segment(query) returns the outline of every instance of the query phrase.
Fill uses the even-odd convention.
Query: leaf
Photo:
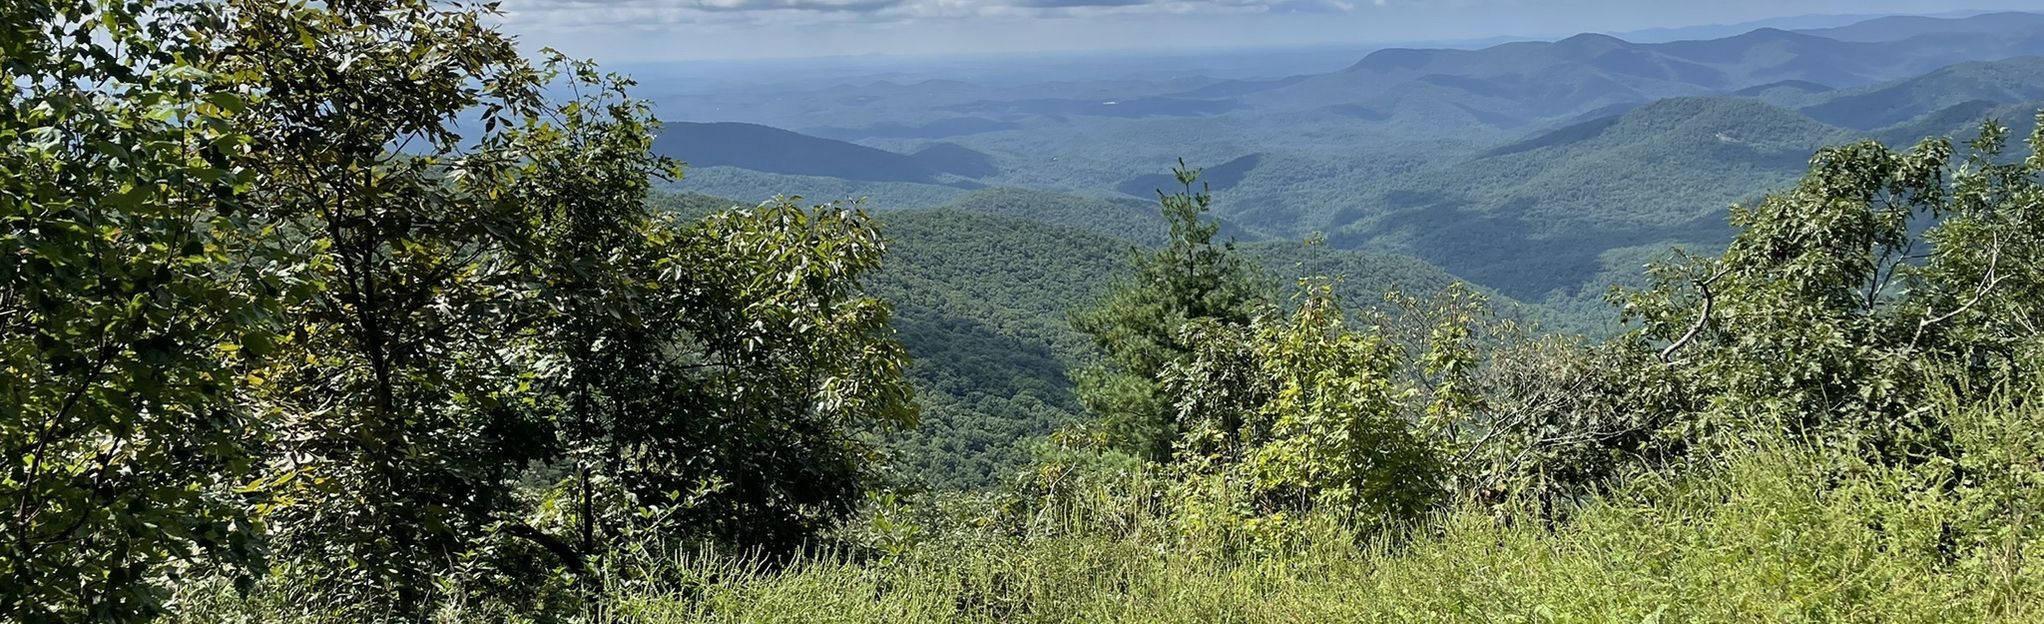
[[[246,110],[246,102],[237,94],[226,92],[214,92],[208,94],[205,98],[208,103],[226,112],[231,116],[243,114]]]

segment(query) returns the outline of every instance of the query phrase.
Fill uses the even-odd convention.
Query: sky
[[[1929,14],[1960,10],[2044,10],[2044,0],[503,0],[504,28],[519,35],[527,46],[557,48],[573,56],[627,62],[874,55],[930,56],[1003,53],[1370,44],[1475,39],[1502,36],[1544,36],[1731,23],[1810,14]]]

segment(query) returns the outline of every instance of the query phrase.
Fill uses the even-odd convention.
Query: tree
[[[1345,313],[1325,283],[1306,288],[1295,313],[1266,315],[1244,328],[1201,319],[1186,326],[1187,341],[1197,345],[1193,356],[1168,368],[1162,388],[1176,399],[1174,409],[1185,436],[1179,450],[1182,468],[1209,477],[1246,483],[1252,513],[1268,516],[1317,508],[1342,513],[1363,526],[1386,527],[1413,521],[1445,499],[1448,473],[1439,437],[1411,415],[1411,404],[1428,402],[1419,389],[1402,378],[1406,363],[1400,348],[1385,337],[1348,329]]]
[[[635,526],[683,538],[787,551],[845,512],[863,489],[869,458],[856,436],[865,429],[911,423],[914,413],[884,304],[862,294],[862,281],[886,250],[863,213],[780,202],[691,222],[648,211],[649,179],[675,173],[675,163],[648,154],[655,125],[645,104],[626,95],[629,82],[560,58],[531,68],[477,11],[410,1],[328,6],[255,4],[238,13],[223,65],[258,83],[258,147],[280,159],[263,185],[279,210],[302,219],[329,287],[298,310],[307,329],[274,398],[288,415],[273,454],[294,501],[273,511],[282,553],[333,602],[312,609],[418,611],[458,568],[506,569],[490,556],[523,557],[526,570],[566,569],[591,593],[602,555]],[[451,119],[479,109],[481,133],[456,134]],[[565,104],[545,103],[536,94],[552,89],[576,94]],[[533,497],[517,486],[536,479],[552,494]],[[499,579],[509,597],[532,580]]]
[[[1092,337],[1105,356],[1101,364],[1079,372],[1079,399],[1100,418],[1098,425],[1110,445],[1156,462],[1169,462],[1178,435],[1170,399],[1160,392],[1157,380],[1168,366],[1184,361],[1195,349],[1181,329],[1191,320],[1208,319],[1230,326],[1245,326],[1270,298],[1270,289],[1233,249],[1232,243],[1215,243],[1219,225],[1203,219],[1214,201],[1209,190],[1191,191],[1200,171],[1186,168],[1182,160],[1173,172],[1185,191],[1173,194],[1160,193],[1160,209],[1170,225],[1170,237],[1165,248],[1136,255],[1134,277],[1117,285],[1103,302],[1074,316],[1074,327]]]
[[[553,451],[530,473],[556,476],[521,519],[508,513],[500,526],[509,536],[540,545],[555,564],[573,572],[588,605],[602,582],[637,581],[628,571],[603,568],[608,552],[651,543],[711,543],[772,554],[789,554],[851,511],[873,481],[873,435],[915,423],[916,407],[904,374],[908,362],[890,327],[888,306],[863,292],[862,281],[878,267],[886,246],[863,211],[776,200],[751,209],[726,211],[695,220],[643,211],[615,216],[631,230],[594,255],[569,254],[578,270],[557,263],[534,274],[531,328],[510,344],[532,383],[530,406],[554,434]],[[523,591],[508,578],[506,593]]]
[[[300,262],[270,236],[283,223],[246,201],[255,183],[247,133],[238,123],[248,97],[207,68],[205,44],[193,36],[220,25],[218,7],[196,3],[75,1],[13,3],[0,13],[0,79],[9,86],[0,102],[0,410],[0,445],[9,464],[0,473],[6,520],[0,522],[0,619],[23,622],[144,619],[159,611],[167,589],[206,561],[205,572],[243,576],[263,566],[249,479],[264,413],[243,399],[262,385],[261,365],[285,332],[284,305],[314,288]]]
[[[1637,349],[1653,354],[1674,372],[1668,381],[1684,399],[1676,438],[1719,445],[1775,434],[1829,440],[1897,460],[1939,450],[1946,436],[1921,411],[1926,366],[1948,360],[1980,373],[2035,367],[2039,336],[2030,320],[2039,309],[2037,264],[2044,259],[2044,195],[2038,180],[2044,160],[2013,161],[2003,154],[2007,131],[1990,122],[1965,159],[1956,162],[1950,141],[1928,140],[1905,152],[1869,142],[1820,151],[1797,188],[1732,212],[1738,234],[1723,255],[1653,266],[1654,287],[1624,295],[1627,315],[1641,324],[1631,337]]]
[[[792,199],[775,199],[751,209],[726,212],[673,229],[673,238],[658,242],[666,252],[656,264],[667,300],[666,365],[672,373],[670,408],[613,434],[625,462],[617,468],[630,489],[644,499],[671,491],[683,494],[672,526],[725,543],[786,553],[851,511],[870,483],[874,456],[870,434],[912,425],[918,414],[905,375],[908,359],[889,324],[889,305],[863,292],[863,281],[876,271],[887,248],[874,222],[864,211],[827,205],[804,209]]]
[[[209,32],[212,70],[254,95],[241,120],[259,164],[251,203],[287,224],[276,236],[298,242],[321,289],[291,307],[294,327],[260,400],[276,410],[268,479],[284,502],[267,513],[291,577],[321,587],[327,603],[300,604],[308,611],[361,614],[418,609],[433,589],[432,578],[456,563],[513,507],[511,478],[551,451],[542,427],[523,406],[525,373],[501,350],[520,330],[521,319],[505,313],[523,295],[507,252],[518,240],[522,204],[507,198],[523,172],[515,166],[543,155],[544,143],[565,141],[557,130],[508,139],[494,135],[510,121],[533,127],[551,111],[538,95],[541,77],[479,11],[422,1],[306,3],[229,2],[222,27]],[[452,120],[480,109],[482,133],[458,133]]]
[[[844,513],[868,484],[870,431],[912,423],[915,413],[885,305],[862,291],[886,248],[863,212],[782,202],[690,221],[648,208],[651,180],[678,173],[677,164],[647,152],[658,126],[624,80],[554,55],[536,67],[490,25],[492,9],[424,0],[341,2],[110,3],[78,1],[0,11],[0,76],[14,86],[0,111],[0,331],[0,443],[23,459],[0,472],[0,492],[13,512],[0,537],[0,607],[12,621],[143,620],[159,614],[167,588],[196,576],[281,577],[318,590],[287,606],[321,619],[418,618],[448,591],[515,610],[556,609],[552,579],[570,575],[592,588],[608,539],[638,525],[675,538],[789,550]],[[569,514],[547,492],[574,491]],[[573,96],[563,104],[542,96],[555,88]]]

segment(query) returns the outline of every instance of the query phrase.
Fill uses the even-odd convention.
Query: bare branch
[[[1966,312],[1979,303],[2008,277],[1998,271],[1998,264],[2001,252],[1998,236],[1989,248],[1989,261],[1981,282],[1969,300],[1952,310],[1940,315],[1926,318],[1921,320],[1908,346],[1909,351],[1915,350],[1928,328],[1934,325],[1948,321]]]
[[[1702,298],[1702,308],[1697,318],[1682,336],[1658,353],[1658,358],[1665,363],[1670,362],[1673,355],[1696,338],[1707,325],[1714,306],[1714,294],[1710,291],[1710,286],[1730,272],[1727,266],[1706,279],[1695,281],[1696,285]]]
[[[1900,247],[1886,247],[1876,263],[1862,302],[1864,312],[1872,314],[1879,303],[1879,296],[1885,292],[1903,266],[1913,257],[1912,252],[1916,241],[1912,239]]]

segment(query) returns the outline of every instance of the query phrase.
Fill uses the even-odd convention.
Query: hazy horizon
[[[1865,16],[2044,9],[2037,0],[1977,0],[1958,4],[1936,0],[1729,0],[1707,4],[1663,0],[505,0],[505,29],[520,35],[527,46],[557,48],[573,56],[632,63],[679,61],[851,57],[942,57],[1103,52],[1127,54],[1208,51],[1245,48],[1329,48],[1553,37],[1582,32],[1615,33],[1701,27],[1817,15]]]

